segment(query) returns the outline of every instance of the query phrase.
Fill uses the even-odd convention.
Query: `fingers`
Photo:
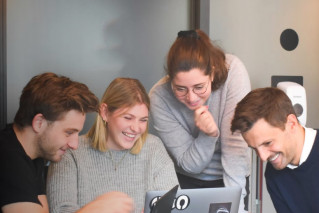
[[[218,134],[218,128],[211,113],[209,112],[208,107],[209,106],[202,106],[200,107],[194,111],[194,121],[196,126],[203,132],[208,135],[216,137]]]
[[[99,212],[115,213],[119,212],[120,213],[129,213],[133,212],[134,208],[134,204],[133,199],[126,194],[121,192],[113,191],[114,192],[109,192],[104,194],[97,197],[95,201],[99,203],[99,205],[96,205],[97,209],[101,211]]]
[[[194,114],[195,118],[199,118],[199,116],[206,112],[210,112],[208,110],[208,106],[204,105],[202,106],[201,106],[194,111]]]

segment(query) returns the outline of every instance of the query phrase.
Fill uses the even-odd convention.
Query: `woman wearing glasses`
[[[231,122],[236,104],[251,90],[249,77],[245,67],[241,61],[234,55],[226,54],[220,49],[212,44],[208,36],[200,30],[180,31],[176,40],[168,52],[166,69],[167,75],[154,85],[150,92],[151,102],[151,120],[154,133],[159,135],[174,161],[181,188],[201,188],[208,187],[239,186],[243,188],[240,206],[240,212],[247,210],[248,192],[248,178],[250,174],[250,151],[240,134],[232,134],[230,130]]]

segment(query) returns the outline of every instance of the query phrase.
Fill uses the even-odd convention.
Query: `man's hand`
[[[133,201],[127,194],[120,192],[113,191],[115,192],[110,192],[102,195],[98,197],[93,201],[89,203],[79,210],[77,213],[129,213],[133,212],[134,208]]]

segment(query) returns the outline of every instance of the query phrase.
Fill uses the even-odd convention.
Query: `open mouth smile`
[[[127,132],[122,132],[124,135],[130,138],[134,138],[136,135],[135,134],[125,133]]]
[[[278,153],[267,161],[272,162],[274,161],[278,158],[280,154]]]

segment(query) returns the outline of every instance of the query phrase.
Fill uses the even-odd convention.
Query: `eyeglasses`
[[[200,95],[204,94],[207,90],[209,84],[209,80],[206,84],[201,84],[194,86],[192,90],[194,94]],[[171,84],[173,90],[176,96],[181,97],[186,96],[188,94],[189,90],[189,89],[185,87],[177,86],[176,87]]]

